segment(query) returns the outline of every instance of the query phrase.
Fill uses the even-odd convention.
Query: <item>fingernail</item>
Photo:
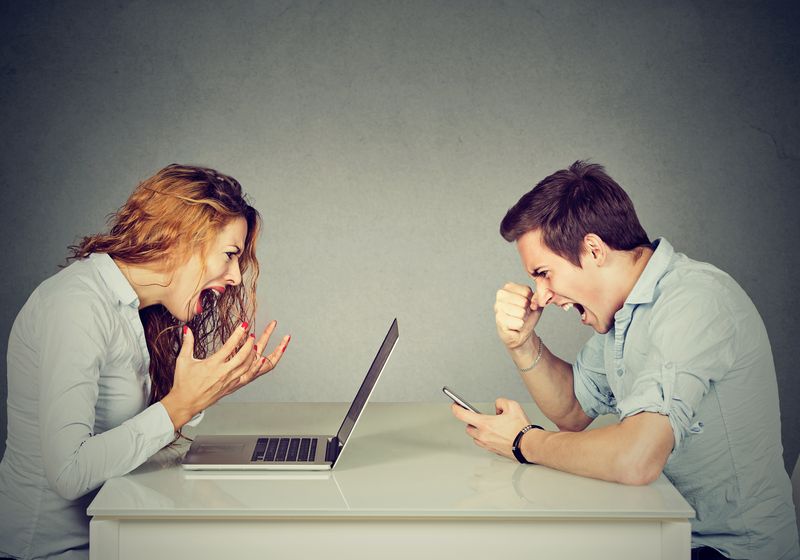
[[[254,345],[253,348],[256,353],[257,351],[257,345]]]
[[[253,333],[251,333],[250,336],[251,338],[255,338],[255,334]]]
[[[241,326],[243,329],[247,329],[248,325],[248,322],[242,322]]]
[[[284,353],[291,339],[291,334],[287,340],[286,344],[284,345],[282,349],[282,353]]]
[[[263,365],[266,360],[266,357],[262,357],[261,361],[261,365],[262,363]]]
[[[188,326],[186,325],[184,325],[183,328],[183,332],[184,336],[186,334],[188,330]]]

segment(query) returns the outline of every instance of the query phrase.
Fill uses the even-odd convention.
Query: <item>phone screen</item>
[[[465,409],[477,413],[481,414],[477,409],[468,402],[456,394],[446,386],[442,388],[442,391],[458,405]]]

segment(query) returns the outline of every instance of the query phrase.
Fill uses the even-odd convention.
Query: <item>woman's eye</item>
[[[231,260],[232,256],[236,255],[236,253],[234,252],[226,252],[225,255],[226,253],[227,260]]]

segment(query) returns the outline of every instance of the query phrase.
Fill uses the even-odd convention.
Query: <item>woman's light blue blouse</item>
[[[0,554],[28,558],[61,554],[70,549],[81,549],[86,557],[89,519],[84,511],[98,489],[107,479],[127,474],[175,438],[169,415],[159,402],[148,406],[150,388],[149,357],[138,309],[139,300],[127,280],[108,254],[96,254],[76,262],[42,283],[32,294],[14,321],[8,344],[8,434],[5,454],[0,465]]]
[[[655,242],[655,251],[608,333],[591,337],[573,365],[575,395],[589,417],[612,412],[622,419],[644,411],[668,416],[676,443],[663,471],[697,512],[692,524],[692,546],[710,546],[733,558],[800,558],[790,481],[783,464],[777,382],[770,345],[764,324],[751,300],[731,277],[709,264],[696,262],[677,252],[664,238]]]

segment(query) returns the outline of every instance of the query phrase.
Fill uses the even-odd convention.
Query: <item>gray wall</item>
[[[205,163],[239,178],[264,216],[267,227],[258,250],[262,265],[259,323],[274,317],[294,337],[279,371],[229,398],[250,401],[348,401],[392,317],[400,318],[401,341],[375,396],[383,401],[444,401],[439,388],[446,383],[478,403],[501,395],[529,399],[495,335],[492,308],[495,291],[507,280],[526,281],[514,248],[496,234],[503,212],[542,177],[582,157],[601,162],[629,192],[651,237],[665,236],[682,252],[727,270],[744,286],[761,311],[772,339],[780,386],[786,462],[792,466],[800,448],[795,332],[800,154],[798,8],[766,3],[652,2],[328,2],[220,3],[96,2],[43,5],[3,2],[0,69],[0,181],[3,203],[0,233],[5,241],[0,298],[0,335],[3,355],[13,319],[30,292],[64,260],[66,245],[98,229],[138,182],[169,162]],[[540,334],[552,350],[570,360],[590,334],[573,313],[546,312]]]

